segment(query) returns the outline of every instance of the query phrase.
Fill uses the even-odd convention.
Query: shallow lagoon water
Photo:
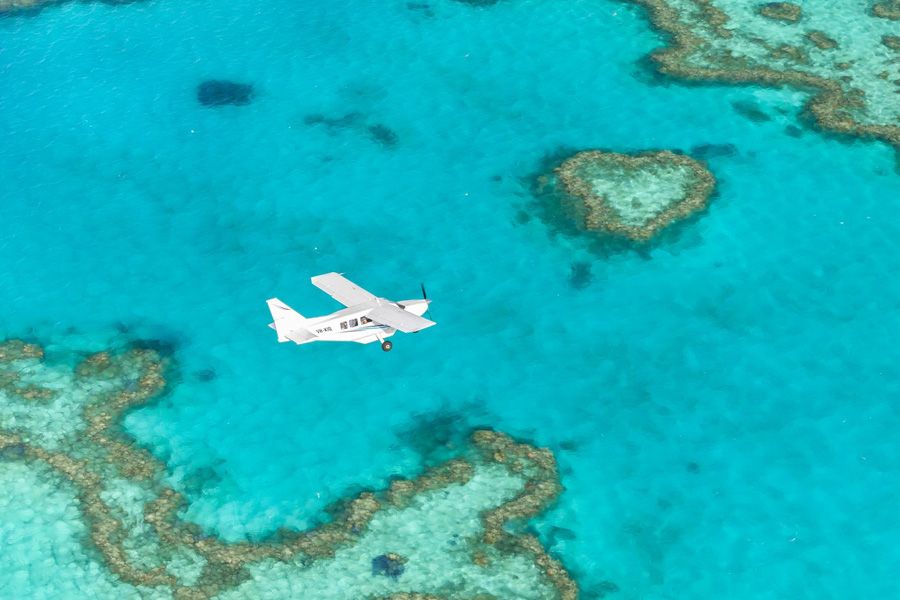
[[[884,145],[831,139],[804,127],[801,137],[787,135],[806,96],[796,91],[680,84],[656,79],[638,61],[661,42],[639,12],[614,2],[507,1],[480,10],[455,2],[431,2],[432,17],[401,2],[230,4],[159,1],[126,5],[63,4],[32,17],[0,19],[0,125],[3,134],[0,239],[0,334],[38,338],[59,361],[71,352],[154,338],[173,350],[180,379],[162,402],[128,416],[127,429],[170,466],[172,480],[194,500],[186,517],[230,539],[260,538],[280,526],[310,527],[324,506],[358,487],[379,487],[394,473],[418,473],[434,420],[461,429],[485,424],[552,448],[562,464],[565,491],[557,507],[535,525],[589,593],[612,580],[620,598],[895,597],[899,449],[896,443],[898,378],[898,179],[892,150]],[[597,253],[586,240],[558,235],[538,218],[529,183],[546,159],[564,149],[688,149],[703,144],[735,144],[736,154],[708,159],[720,185],[708,211],[642,251]],[[308,276],[335,269],[388,298],[415,297],[425,281],[438,327],[414,336],[397,336],[391,355],[372,347],[276,345],[263,299],[276,295],[308,316],[331,311],[336,305],[308,283]],[[0,587],[25,596],[63,597],[65,572],[13,552],[0,556]],[[212,77],[252,83],[259,93],[249,106],[208,109],[196,103],[196,85]],[[1,527],[9,539],[56,539],[57,533],[12,513]],[[734,111],[733,102],[753,103],[772,118],[757,123]],[[306,124],[310,114],[337,119],[357,112],[345,127]],[[396,133],[396,145],[379,144],[368,129],[379,124]],[[590,264],[590,284],[572,285],[573,265]]]

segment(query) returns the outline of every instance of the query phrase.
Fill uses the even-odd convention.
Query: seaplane
[[[422,316],[428,309],[430,301],[422,284],[422,298],[395,302],[374,295],[355,284],[339,273],[333,272],[311,277],[312,284],[342,304],[346,308],[325,316],[306,318],[277,298],[267,299],[267,305],[274,321],[268,326],[276,331],[278,343],[293,342],[298,345],[316,342],[353,342],[365,344],[379,341],[384,352],[390,351],[394,345],[387,339],[399,331],[406,333],[415,333],[437,324]]]

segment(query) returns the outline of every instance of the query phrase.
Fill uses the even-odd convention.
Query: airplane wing
[[[436,323],[425,318],[411,313],[395,305],[383,304],[370,311],[367,316],[376,322],[393,328],[406,333],[416,332],[436,324]]]
[[[374,300],[377,298],[336,272],[332,272],[312,277],[311,280],[312,284],[320,289],[342,304],[348,307]]]

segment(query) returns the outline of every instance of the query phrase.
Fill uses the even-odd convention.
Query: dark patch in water
[[[393,130],[382,124],[377,123],[366,127],[370,137],[381,145],[387,148],[392,148],[398,144],[398,136]]]
[[[197,380],[203,382],[208,382],[212,381],[216,379],[217,375],[214,369],[202,369],[195,372],[194,375]]]
[[[406,4],[406,8],[413,11],[418,11],[428,17],[434,17],[434,12],[432,9],[430,4],[421,2],[409,2]]]
[[[492,6],[499,3],[502,0],[455,0],[458,2],[469,6],[476,7],[485,7]]]
[[[386,125],[379,123],[365,124],[365,115],[358,112],[350,112],[333,118],[319,112],[306,115],[303,120],[304,124],[308,126],[323,126],[331,133],[336,133],[343,130],[352,129],[365,132],[369,138],[386,148],[392,148],[397,145],[399,139],[397,133]]]
[[[632,78],[641,83],[649,86],[658,87],[668,87],[675,85],[682,87],[694,87],[699,88],[707,84],[704,81],[679,78],[660,71],[658,62],[650,55],[646,55],[634,62],[635,67],[631,73]],[[627,10],[633,13],[633,7],[627,4]]]
[[[24,444],[20,443],[16,443],[5,446],[0,450],[0,459],[12,459],[14,460],[23,458],[26,453],[26,448]]]
[[[675,81],[671,77],[664,74],[659,71],[657,63],[650,56],[646,55],[635,62],[635,67],[631,74],[634,79],[646,85],[654,87],[668,87]]]
[[[619,586],[613,582],[604,580],[596,584],[589,586],[584,592],[582,596],[585,600],[600,600],[614,594],[620,590]]]
[[[344,515],[348,510],[353,498],[357,498],[360,494],[370,491],[361,486],[355,485],[352,485],[343,487],[336,496],[338,499],[328,504],[323,510],[327,516],[327,520],[331,521]],[[361,533],[361,531],[354,531],[355,534]]]
[[[405,569],[403,562],[396,555],[390,554],[383,554],[372,559],[372,576],[386,576],[392,579],[396,580],[401,576]]]
[[[559,449],[568,452],[575,452],[579,449],[580,445],[577,441],[573,440],[566,440],[559,443]]]
[[[548,531],[546,537],[549,546],[556,546],[561,541],[573,540],[577,537],[574,531],[566,528],[555,526],[551,526]]]
[[[686,466],[687,471],[691,473],[695,474],[699,473],[700,469],[700,465],[697,463],[692,461],[687,463]]]
[[[322,125],[330,129],[342,129],[350,127],[358,123],[363,116],[360,112],[350,112],[338,117],[329,117],[325,115],[316,113],[304,116],[304,123],[308,126]]]
[[[122,334],[126,334],[130,332],[131,328],[129,325],[123,322],[115,322],[114,327],[118,333]]]
[[[758,106],[752,102],[744,101],[732,101],[732,106],[737,113],[754,122],[766,122],[771,120],[771,116],[765,112]]]
[[[737,147],[733,144],[728,143],[724,144],[703,144],[692,146],[690,154],[698,158],[704,159],[735,156],[737,153]]]
[[[204,491],[213,487],[222,481],[222,477],[218,471],[212,466],[204,466],[192,471],[182,480],[182,486],[185,493],[195,497],[201,495]]]
[[[168,356],[174,355],[180,345],[177,340],[171,339],[163,339],[138,339],[131,341],[128,347],[138,349],[147,349],[155,351],[161,355]]]
[[[568,281],[571,286],[576,289],[583,289],[589,286],[592,280],[591,264],[586,262],[575,262],[570,265],[570,273]]]
[[[167,446],[155,447],[153,453],[161,462],[166,463],[171,463],[172,449],[170,446],[166,445]]]
[[[489,179],[493,182],[501,182],[503,179],[504,178],[500,175],[494,175]]]
[[[515,222],[519,225],[523,225],[529,223],[531,219],[531,215],[527,211],[523,210],[518,210],[515,216]]]
[[[197,90],[197,100],[202,106],[212,107],[228,105],[246,105],[250,103],[253,97],[254,90],[252,85],[222,80],[206,80],[199,84]]]
[[[409,422],[394,433],[400,444],[410,448],[422,457],[424,463],[429,465],[441,462],[456,454],[459,450],[466,447],[470,433],[475,427],[471,420],[472,416],[484,413],[476,403],[455,409],[443,409],[428,413],[411,415]]]
[[[803,132],[801,128],[794,125],[787,125],[784,130],[787,135],[791,137],[798,138],[802,136]]]

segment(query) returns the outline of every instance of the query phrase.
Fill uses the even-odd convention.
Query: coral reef
[[[9,13],[34,11],[52,2],[48,0],[0,0],[0,13]]]
[[[651,58],[661,72],[684,79],[794,86],[816,92],[806,106],[806,112],[823,128],[840,133],[883,140],[896,146],[900,144],[900,105],[897,101],[897,58],[884,48],[883,38],[895,34],[892,20],[900,16],[900,4],[893,0],[874,3],[869,11],[865,3],[838,2],[830,3],[805,3],[801,12],[799,5],[783,2],[758,4],[721,0],[622,0],[646,8],[654,26],[670,35],[670,45],[651,54]]]
[[[798,22],[802,15],[802,9],[798,5],[786,2],[771,2],[759,6],[758,9],[759,14],[770,19],[779,20],[790,22]]]
[[[268,597],[297,597],[298,590],[316,590],[315,598],[507,598],[576,599],[578,588],[562,565],[547,553],[535,537],[507,529],[511,522],[522,522],[544,510],[562,491],[554,458],[549,451],[518,443],[498,431],[476,430],[459,457],[450,459],[413,479],[397,479],[383,492],[365,492],[332,506],[330,522],[305,532],[281,530],[269,541],[227,543],[178,518],[186,500],[166,483],[164,465],[131,441],[120,427],[124,413],[157,397],[166,385],[167,364],[156,351],[137,348],[118,354],[104,352],[91,355],[75,367],[47,364],[39,346],[8,340],[0,348],[0,432],[0,459],[26,465],[44,478],[62,480],[73,490],[92,547],[121,585],[157,590],[177,599]],[[52,392],[41,404],[35,404],[21,385]]]
[[[900,0],[883,0],[873,4],[871,11],[873,16],[891,20],[900,20]]]
[[[13,14],[35,14],[45,7],[65,2],[67,0],[0,0],[0,14],[6,13]],[[100,0],[108,4],[127,4],[136,0]]]
[[[818,48],[824,50],[828,50],[836,48],[839,46],[838,42],[822,31],[812,30],[806,33],[806,38]]]
[[[550,186],[559,192],[557,200],[581,230],[597,231],[626,237],[635,241],[647,241],[668,225],[705,208],[715,184],[715,178],[702,163],[690,157],[667,151],[648,152],[632,155],[598,151],[585,151],[576,154],[565,160],[554,170],[554,174],[543,178],[543,187]]]

